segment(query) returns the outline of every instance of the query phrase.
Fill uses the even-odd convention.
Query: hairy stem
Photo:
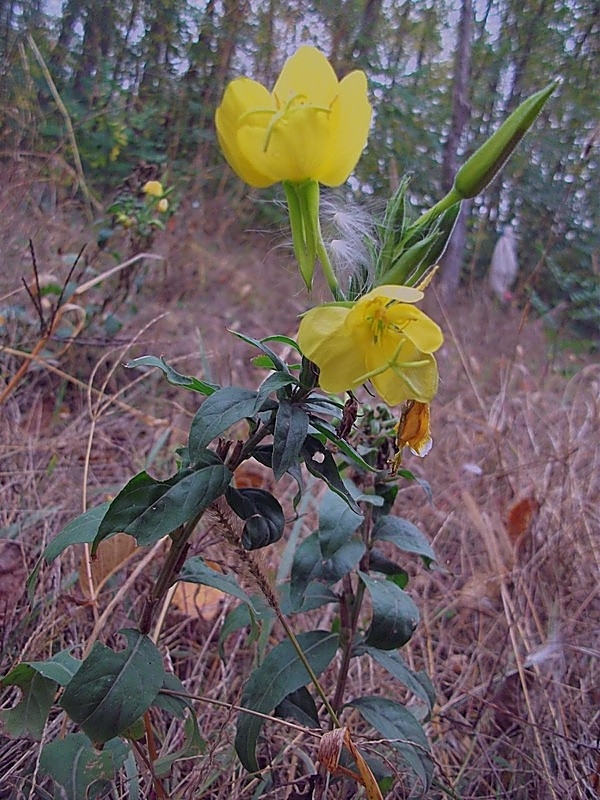
[[[318,679],[280,607],[279,603],[268,581],[255,558],[253,553],[245,550],[241,544],[239,531],[236,523],[232,518],[231,512],[222,498],[218,498],[211,506],[211,510],[226,540],[235,551],[238,558],[250,574],[271,608],[273,609],[276,615],[298,656],[304,666],[332,721],[333,726],[339,727],[339,720]]]

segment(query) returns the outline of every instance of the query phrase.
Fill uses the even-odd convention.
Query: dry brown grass
[[[600,544],[598,535],[600,367],[580,360],[547,366],[545,340],[538,324],[522,321],[519,309],[498,310],[487,298],[478,297],[447,310],[446,344],[439,360],[443,383],[434,411],[434,451],[424,462],[412,459],[407,464],[431,483],[435,502],[427,505],[421,490],[408,486],[399,493],[397,511],[419,523],[432,537],[440,568],[427,573],[413,561],[409,588],[422,613],[422,623],[404,653],[412,667],[429,671],[439,700],[428,728],[438,768],[431,798],[594,798],[598,792],[598,575]],[[248,351],[222,330],[234,326],[254,335],[276,330],[292,334],[303,301],[297,279],[276,252],[260,258],[244,244],[226,246],[205,237],[202,220],[189,217],[158,244],[168,261],[150,277],[137,301],[142,310],[130,318],[116,345],[95,341],[73,345],[58,367],[97,391],[93,393],[37,364],[0,409],[0,637],[2,674],[20,659],[41,659],[71,645],[78,657],[101,614],[109,609],[100,638],[114,643],[116,631],[135,620],[155,567],[141,551],[101,591],[96,605],[88,601],[78,582],[81,553],[72,548],[42,574],[33,609],[27,605],[23,580],[44,546],[83,506],[100,502],[151,458],[153,471],[162,475],[172,468],[172,454],[193,412],[194,398],[171,390],[154,373],[140,378],[119,367],[131,354],[164,353],[199,375],[208,363],[215,379],[249,382]],[[205,754],[174,767],[172,798],[252,798],[258,782],[248,783],[232,752],[236,713],[210,704],[210,699],[236,703],[253,654],[241,633],[228,638],[224,662],[217,655],[218,632],[229,605],[204,618],[169,609],[161,638],[162,651],[190,692],[207,699],[196,704],[200,728],[208,743]],[[17,288],[23,264],[28,268],[26,241],[31,235],[48,259],[83,242],[64,212],[27,217],[16,205],[14,222],[4,238],[7,270],[0,278],[0,295]],[[36,766],[42,744],[0,738],[0,797],[47,797]],[[270,725],[267,749],[274,760],[277,784],[263,796],[278,799],[300,796],[303,784],[294,784],[296,763],[315,758],[316,743],[284,728]],[[385,677],[364,659],[353,663],[348,696],[386,691]],[[163,730],[165,751],[181,746],[181,726],[169,723]],[[45,742],[64,730],[63,718],[55,712],[44,731]],[[311,628],[330,622],[318,611],[305,621]],[[36,335],[29,329],[29,340],[10,341],[12,347],[32,347]],[[330,798],[353,798],[354,790],[334,788]],[[520,500],[538,509],[528,525]],[[113,797],[129,797],[124,778]],[[15,692],[4,693],[1,707],[13,705]],[[132,414],[122,404],[140,409],[147,418]],[[7,370],[19,362],[0,355]],[[123,602],[110,604],[120,590]]]

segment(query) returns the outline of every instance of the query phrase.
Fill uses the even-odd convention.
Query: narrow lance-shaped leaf
[[[373,540],[390,541],[403,551],[417,554],[429,561],[435,561],[436,559],[434,551],[423,533],[412,523],[408,520],[390,515],[385,515],[378,519],[373,530]]]
[[[126,368],[139,368],[144,366],[155,367],[161,370],[170,384],[206,395],[210,395],[220,388],[218,385],[203,381],[191,376],[184,375],[178,372],[161,357],[157,357],[150,355],[138,357],[124,364]]]
[[[308,414],[300,407],[289,402],[281,401],[276,416],[273,437],[272,466],[275,480],[279,480],[290,467],[297,463],[308,431]]]
[[[286,640],[279,644],[269,652],[264,661],[251,675],[244,689],[240,704],[249,709],[263,713],[269,713],[291,693],[308,683],[311,679],[291,643]],[[338,636],[327,631],[310,631],[297,637],[306,659],[317,676],[328,666],[335,654],[338,642]],[[246,769],[251,772],[258,771],[259,765],[256,756],[256,745],[259,733],[265,721],[261,718],[243,712],[239,715],[235,745],[240,760]]]
[[[434,689],[428,677],[423,673],[417,673],[409,669],[399,653],[382,650],[378,648],[365,646],[361,646],[352,654],[359,655],[365,653],[379,663],[382,667],[407,688],[417,697],[425,703],[429,713],[432,709],[435,699]]]
[[[239,585],[235,577],[231,575],[224,574],[208,566],[202,557],[198,556],[194,556],[186,560],[178,576],[178,580],[212,587],[237,598],[250,605],[252,605],[251,599]]]
[[[302,451],[304,462],[309,472],[316,477],[326,482],[330,489],[344,499],[353,511],[360,513],[360,509],[341,479],[338,468],[332,455],[316,437],[308,435],[305,441]]]
[[[85,512],[66,525],[59,534],[52,539],[45,549],[27,580],[27,586],[30,603],[32,600],[36,581],[43,561],[50,564],[69,546],[82,543],[92,543],[97,535],[100,525],[110,505],[109,501],[104,503]]]
[[[388,698],[379,696],[364,696],[353,700],[346,705],[357,708],[366,721],[381,734],[400,755],[406,763],[413,771],[421,783],[424,792],[428,791],[433,773],[433,764],[430,754],[430,747],[421,725],[404,706]]]
[[[370,577],[359,570],[360,578],[370,594],[372,607],[372,621],[365,640],[365,644],[384,650],[390,650],[400,647],[410,640],[418,623],[419,617],[418,609],[408,594],[391,581]]]
[[[195,460],[197,456],[211,441],[240,420],[253,417],[258,410],[257,403],[258,396],[257,392],[237,387],[226,387],[215,392],[204,401],[193,419],[190,431],[188,448],[191,462]]]

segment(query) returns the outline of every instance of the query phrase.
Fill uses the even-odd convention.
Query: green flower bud
[[[455,177],[454,188],[463,199],[475,197],[489,183],[511,154],[524,135],[534,122],[547,100],[557,87],[559,81],[555,81],[545,88],[532,95],[519,106],[490,138],[474,153],[460,169]]]

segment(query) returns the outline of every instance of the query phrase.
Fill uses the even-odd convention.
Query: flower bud
[[[557,87],[559,82],[555,81],[545,88],[532,95],[519,106],[490,138],[475,152],[459,170],[455,177],[454,188],[463,199],[475,197],[487,186],[505,162],[535,120],[547,100]]]
[[[158,212],[162,213],[166,213],[169,207],[169,203],[167,199],[165,198],[161,198],[157,204],[157,208]]]

